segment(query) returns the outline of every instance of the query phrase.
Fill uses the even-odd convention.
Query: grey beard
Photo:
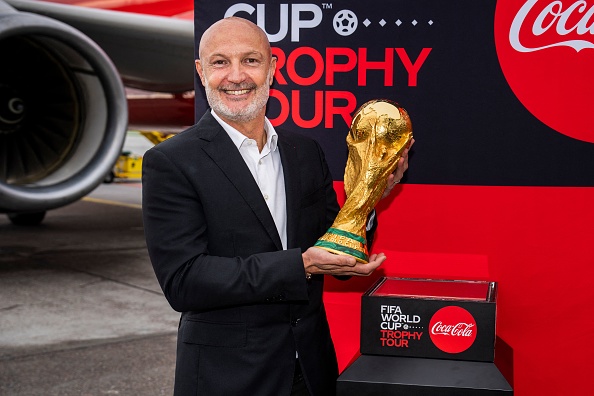
[[[233,110],[226,106],[219,95],[217,91],[207,86],[205,88],[207,100],[211,108],[219,115],[235,122],[246,122],[254,120],[259,114],[261,110],[265,107],[269,97],[269,87],[265,83],[265,85],[256,89],[256,98],[244,108],[240,110]]]

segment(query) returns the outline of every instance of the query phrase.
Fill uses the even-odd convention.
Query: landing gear
[[[21,213],[12,213],[6,214],[10,220],[14,225],[25,226],[33,226],[41,224],[46,214],[46,210],[41,212]]]
[[[113,171],[110,171],[105,177],[103,181],[103,183],[107,183],[108,184],[113,182],[115,178],[115,175]]]

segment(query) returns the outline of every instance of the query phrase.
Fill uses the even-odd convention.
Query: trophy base
[[[349,232],[333,228],[330,228],[315,244],[315,246],[336,254],[347,255],[354,257],[359,262],[368,263],[369,257],[365,238]]]

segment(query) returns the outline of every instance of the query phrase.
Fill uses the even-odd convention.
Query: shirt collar
[[[248,138],[236,129],[231,126],[224,121],[217,115],[215,111],[211,109],[211,113],[227,133],[233,142],[235,146],[239,149],[244,141],[248,139]],[[277,149],[278,141],[278,136],[274,128],[266,116],[265,119],[265,125],[264,125],[267,136],[267,140],[266,145],[269,145],[271,152],[275,151]]]

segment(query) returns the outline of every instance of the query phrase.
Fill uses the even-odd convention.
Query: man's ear
[[[195,65],[196,69],[201,81],[203,86],[205,86],[205,80],[203,72],[203,70],[200,59],[196,59],[195,61]]]

